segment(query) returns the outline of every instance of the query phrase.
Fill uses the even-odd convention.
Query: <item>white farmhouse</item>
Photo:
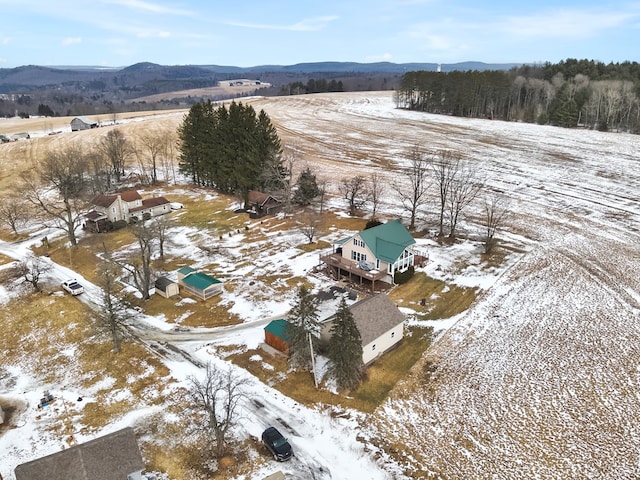
[[[356,302],[349,307],[361,336],[363,351],[363,363],[367,365],[373,362],[379,357],[394,347],[402,340],[404,331],[404,316],[384,292]],[[330,330],[333,324],[334,315],[323,321],[321,327],[321,340],[328,342],[331,337]]]
[[[394,284],[394,273],[403,272],[415,264],[416,256],[413,247],[415,240],[409,232],[398,219],[388,222],[362,231],[341,240],[335,244],[333,252],[327,255],[321,255],[320,260],[333,268],[337,279],[344,275],[348,275],[350,281],[355,277],[359,279],[361,284],[366,280],[371,282],[372,292],[375,288],[375,282],[381,280],[390,284]]]
[[[94,209],[85,216],[86,222],[86,227],[90,230],[96,232],[101,232],[109,230],[109,225],[119,221],[123,221],[129,223],[133,223],[171,212],[171,203],[163,196],[143,199],[136,190],[130,190],[121,193],[110,195],[97,195],[92,201]]]

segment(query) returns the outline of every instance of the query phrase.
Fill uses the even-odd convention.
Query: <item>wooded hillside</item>
[[[626,62],[606,65],[597,61],[568,59],[557,64],[546,64],[538,66],[524,66],[507,71],[489,70],[485,71],[443,72],[414,71],[404,74],[396,98],[397,107],[460,116],[530,122],[568,127],[583,127],[608,131],[640,132],[640,65],[636,62]]]

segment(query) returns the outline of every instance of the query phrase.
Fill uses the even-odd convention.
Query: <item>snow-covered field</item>
[[[306,162],[335,186],[341,177],[378,171],[390,181],[402,181],[396,170],[408,164],[408,152],[416,143],[430,149],[454,149],[476,164],[485,175],[488,187],[509,197],[511,214],[503,239],[514,252],[500,269],[481,268],[478,262],[480,247],[471,241],[444,248],[428,240],[421,240],[431,259],[426,272],[449,282],[482,287],[479,299],[465,314],[438,326],[448,327],[414,370],[378,411],[369,416],[331,417],[321,408],[302,407],[251,376],[251,398],[259,399],[264,408],[247,407],[240,433],[257,437],[267,423],[282,422],[299,457],[285,465],[265,464],[251,478],[259,478],[281,467],[292,478],[375,479],[398,478],[637,478],[640,474],[640,306],[638,204],[640,138],[636,136],[429,115],[395,110],[391,92],[368,93],[317,95],[250,100],[258,110],[263,107],[277,127],[284,144],[294,146]],[[176,336],[174,343],[194,359],[224,363],[217,354],[217,345],[244,344],[253,349],[260,342],[265,319],[286,312],[291,297],[254,304],[246,291],[237,290],[232,299],[237,314],[246,321],[241,326],[204,334],[201,343]],[[0,436],[0,475],[11,480],[16,465],[61,448],[44,428],[46,420],[27,413],[19,427]],[[293,247],[301,241],[282,234],[282,243],[289,246],[259,267],[265,271],[285,268],[294,275],[309,270],[317,260],[317,252],[303,255]],[[43,387],[36,378],[25,377],[16,365],[7,369],[16,382],[3,381],[0,395],[18,396],[34,407]],[[182,358],[166,362],[179,383],[199,369]],[[375,461],[355,437],[372,438],[382,460],[393,451],[393,459]],[[390,188],[382,212],[389,217],[403,215]],[[134,423],[151,412],[142,407],[103,433]],[[161,318],[140,317],[139,321],[162,330],[171,329]],[[434,216],[428,207],[420,217],[420,226],[431,228]],[[482,233],[478,225],[469,220],[462,227],[472,237]],[[11,245],[0,244],[0,252],[16,252]],[[79,392],[68,391],[68,401],[73,403]],[[331,207],[341,206],[339,197],[332,199]]]

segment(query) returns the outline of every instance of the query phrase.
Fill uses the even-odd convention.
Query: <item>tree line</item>
[[[192,182],[198,185],[212,187],[224,194],[240,194],[246,199],[249,190],[266,190],[272,177],[282,171],[281,144],[278,135],[267,114],[262,109],[257,115],[252,106],[233,102],[229,106],[221,105],[217,109],[211,101],[194,104],[178,129],[180,144],[179,167],[181,172],[191,178]]]
[[[337,80],[333,79],[329,80],[322,78],[316,79],[312,78],[307,81],[306,84],[300,81],[292,82],[282,86],[279,91],[279,95],[293,95],[315,93],[340,92],[344,92],[345,88],[342,80]]]
[[[400,86],[394,95],[397,107],[427,112],[477,118],[484,118],[544,124],[566,127],[582,127],[604,131],[640,132],[640,63],[630,62],[605,64],[593,61],[571,59],[555,64],[524,66],[506,71],[455,71],[446,73],[422,71],[407,72],[402,78]]]

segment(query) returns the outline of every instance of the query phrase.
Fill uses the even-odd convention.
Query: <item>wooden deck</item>
[[[332,254],[320,255],[320,261],[328,265],[334,269],[336,275],[336,279],[339,279],[342,274],[348,275],[350,281],[353,281],[354,276],[360,280],[360,284],[362,284],[364,280],[370,281],[372,290],[373,291],[375,287],[375,282],[383,279],[388,275],[386,272],[374,271],[367,271],[359,268],[357,262],[344,258],[338,253],[330,253]]]

